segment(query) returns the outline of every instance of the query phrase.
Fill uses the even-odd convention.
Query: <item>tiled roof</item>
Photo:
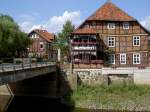
[[[119,8],[114,4],[110,2],[106,2],[102,7],[97,10],[94,14],[90,16],[87,20],[101,20],[116,21],[132,21],[136,20],[134,18],[130,16],[125,12]]]
[[[97,34],[97,33],[94,29],[90,28],[83,28],[81,29],[77,29],[72,32],[72,34]]]
[[[33,33],[33,31],[40,35],[40,36],[49,42],[51,42],[55,39],[55,35],[53,33],[49,33],[49,32],[45,30],[36,29],[32,31]]]

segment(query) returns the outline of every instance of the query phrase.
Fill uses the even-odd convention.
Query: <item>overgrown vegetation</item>
[[[78,86],[77,90],[75,91],[74,92],[72,98],[75,102],[77,107],[86,108],[100,109],[104,109],[123,110],[137,111],[146,110],[150,110],[150,86],[144,85],[127,85],[123,84],[121,85],[117,85],[103,86],[105,85],[99,86],[94,86],[82,85]]]
[[[109,59],[110,55],[116,53],[110,48],[108,48],[104,51],[105,55],[105,59],[104,66],[110,67],[108,66],[110,66]]]
[[[58,37],[54,43],[53,41],[53,45],[55,49],[60,49],[61,53],[61,62],[68,61],[69,61],[70,56],[68,55],[70,54],[69,51],[70,48],[69,47],[70,33],[73,32],[74,28],[74,25],[72,25],[71,21],[68,20],[68,22],[67,20],[63,26],[63,28],[61,32],[59,34],[58,32]]]
[[[20,60],[16,60],[15,64],[16,63],[17,64],[21,64],[23,62]]]

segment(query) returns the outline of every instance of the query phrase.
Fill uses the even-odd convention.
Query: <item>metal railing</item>
[[[18,63],[20,64],[14,63],[1,63],[0,66],[0,72],[4,72],[11,71],[21,70],[33,68],[42,67],[54,65],[57,63],[54,62],[45,61],[41,62],[36,62],[32,63],[32,62],[24,64],[25,63]]]

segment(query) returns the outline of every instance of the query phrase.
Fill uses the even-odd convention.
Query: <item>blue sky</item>
[[[29,32],[33,29],[35,28],[39,28],[41,26],[51,32],[59,32],[61,29],[64,22],[68,19],[72,20],[73,24],[77,26],[85,19],[106,2],[108,0],[0,0],[0,13],[5,14],[11,15],[24,31]],[[143,25],[149,29],[150,29],[150,0],[112,0],[112,2],[132,16],[139,20]]]

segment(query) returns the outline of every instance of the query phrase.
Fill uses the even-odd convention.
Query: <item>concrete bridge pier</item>
[[[4,111],[7,110],[8,107],[11,102],[11,101],[13,98],[13,94],[11,90],[12,89],[10,89],[8,84],[4,85],[1,85],[0,88],[0,111]]]

